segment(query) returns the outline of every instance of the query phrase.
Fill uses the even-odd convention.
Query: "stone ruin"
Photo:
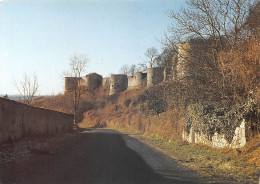
[[[178,54],[173,56],[172,65],[167,67],[160,67],[148,68],[147,73],[138,72],[133,76],[129,76],[122,74],[113,74],[109,77],[104,78],[100,75],[96,73],[91,73],[86,75],[85,79],[80,79],[82,80],[81,85],[91,89],[96,89],[102,87],[109,90],[109,96],[126,90],[133,89],[141,88],[147,86],[151,86],[163,82],[175,80],[183,80],[189,75],[188,66],[191,59],[190,52],[193,47],[195,47],[190,45],[197,45],[187,42],[185,43],[180,43],[178,47]],[[78,84],[78,79],[74,77],[65,77],[65,92],[73,91]]]
[[[151,86],[157,84],[161,82],[163,82],[164,78],[164,69],[166,68],[162,67],[158,67],[154,68],[148,68],[147,73],[147,86]]]
[[[78,86],[78,82],[79,78],[75,77],[65,77],[65,93],[68,92],[74,91]]]
[[[96,73],[91,73],[87,75],[86,74],[85,85],[86,86],[91,89],[95,89],[99,88],[102,84],[102,80],[103,80],[102,76]]]
[[[147,73],[138,72],[133,76],[128,76],[128,88],[126,89],[133,89],[142,87],[147,85]]]
[[[133,76],[129,76],[122,74],[113,74],[109,77],[105,78],[95,73],[89,74],[86,77],[84,84],[86,87],[96,89],[102,86],[105,89],[109,90],[109,95],[113,95],[121,92],[126,90],[142,88],[148,86],[155,85],[162,82],[173,81],[177,80],[183,83],[189,82],[194,76],[194,64],[201,61],[202,59],[207,60],[211,58],[207,54],[209,50],[210,41],[209,39],[209,43],[205,43],[200,40],[192,40],[194,41],[179,43],[178,48],[178,54],[175,54],[172,59],[172,65],[167,67],[161,67],[149,68],[146,73],[138,72]],[[182,138],[190,143],[200,143],[211,146],[216,147],[221,147],[240,148],[244,146],[246,142],[245,127],[247,123],[243,120],[240,126],[236,127],[235,134],[231,143],[227,142],[224,134],[220,134],[216,132],[210,141],[207,136],[201,132],[199,133],[194,131],[192,126],[190,132],[183,131]],[[69,77],[65,77],[65,92],[69,91],[75,87],[75,81],[77,81],[77,78]],[[203,73],[200,75],[204,75]]]
[[[119,93],[126,90],[128,86],[128,79],[126,75],[122,74],[118,74],[116,75],[112,74],[110,77],[110,90],[109,95],[113,95],[114,94]]]
[[[80,78],[81,82],[81,86],[84,86],[90,89],[96,89],[100,87],[102,87],[109,90],[109,95],[112,95],[126,90],[140,88],[157,84],[164,81],[165,72],[163,67],[159,67],[155,68],[149,68],[147,72],[147,73],[138,72],[133,76],[129,76],[122,74],[111,74],[111,76],[106,78],[102,78],[102,76],[96,73],[92,73],[87,75],[84,79]],[[74,91],[78,86],[78,81],[79,79],[75,77],[65,77],[65,93]]]

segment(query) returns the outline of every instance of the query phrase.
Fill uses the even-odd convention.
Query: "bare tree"
[[[160,54],[156,56],[158,57],[155,58],[156,65],[160,67],[172,67],[173,60],[173,56],[177,54],[177,52],[168,47],[164,48]]]
[[[260,36],[260,1],[259,1],[254,4],[254,5],[250,7],[250,11],[248,17],[246,19],[245,28],[250,32],[250,36],[256,39],[257,37],[259,40]]]
[[[70,59],[70,67],[68,72],[67,73],[70,77],[74,77],[78,80],[76,80],[77,85],[76,83],[74,90],[73,91],[74,110],[73,108],[74,114],[74,123],[77,123],[78,121],[79,110],[81,91],[81,84],[82,80],[81,77],[82,73],[86,71],[86,68],[89,62],[87,55],[83,54],[74,54]]]
[[[137,71],[138,73],[139,69],[135,64],[133,64],[130,66],[126,64],[127,65],[124,65],[120,68],[119,73],[124,74],[130,76],[134,76]]]
[[[134,64],[132,64],[129,70],[129,75],[134,76],[136,72],[140,71],[139,70],[138,67]]]
[[[31,78],[25,73],[22,80],[18,82],[17,83],[14,79],[14,85],[17,89],[20,95],[22,96],[23,100],[24,103],[31,104],[31,103],[33,99],[39,91],[39,80],[37,75],[35,73]]]
[[[187,8],[183,8],[180,13],[176,13],[173,11],[169,11],[169,17],[175,21],[170,28],[170,32],[174,34],[178,34],[182,39],[186,39],[190,37],[197,37],[203,40],[210,38],[215,40],[214,45],[213,44],[215,50],[217,47],[222,48],[227,45],[230,47],[234,46],[239,40],[243,25],[247,16],[249,12],[250,6],[254,0],[186,0]]]
[[[223,69],[221,61],[219,58],[220,51],[225,51],[233,49],[244,40],[245,36],[249,34],[244,30],[245,23],[253,3],[253,0],[186,0],[187,6],[179,12],[169,11],[168,15],[173,21],[169,30],[172,35],[167,38],[167,43],[171,43],[172,39],[170,38],[178,38],[179,43],[189,41],[191,47],[183,48],[181,49],[190,54],[188,59],[183,53],[179,53],[178,57],[185,61],[185,69],[188,75],[184,78],[194,81],[188,85],[198,88],[202,88],[206,86],[213,91],[220,91],[223,99],[229,92],[224,91],[227,72],[226,73]]]
[[[158,56],[158,52],[156,48],[154,47],[150,47],[152,48],[149,48],[146,50],[145,55],[148,60],[147,61],[151,69],[152,68],[156,66],[155,58]]]
[[[139,70],[142,72],[143,72],[147,71],[147,67],[148,69],[146,62],[139,62],[138,65]]]
[[[130,70],[129,66],[127,65],[128,64],[124,65],[120,68],[119,73],[123,74],[128,75]]]
[[[141,71],[147,71],[148,66],[149,67],[152,68],[158,66],[156,62],[156,57],[159,55],[157,49],[154,47],[150,47],[152,48],[148,48],[144,54],[145,55],[145,59],[140,58],[143,60],[143,61],[138,64],[140,72]]]

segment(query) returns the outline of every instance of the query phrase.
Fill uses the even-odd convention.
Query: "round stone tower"
[[[128,85],[128,79],[126,75],[122,74],[116,74],[118,75],[111,74],[110,79],[110,91],[109,95],[112,95],[123,91],[127,89]]]
[[[137,72],[135,75],[135,79],[136,87],[146,86],[147,82],[147,73]]]
[[[185,43],[180,43],[178,46],[178,60],[176,68],[176,79],[179,80],[185,79],[188,75],[188,66],[191,58],[190,56],[191,48],[191,44],[187,42],[183,42]]]
[[[91,73],[87,75],[86,76],[86,87],[90,89],[95,89],[99,88],[102,84],[102,76],[96,73]]]
[[[147,86],[149,86],[157,84],[161,82],[163,82],[164,76],[164,67],[158,67],[154,68],[148,68],[147,73]]]

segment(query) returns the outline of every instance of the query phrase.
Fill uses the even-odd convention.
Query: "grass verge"
[[[220,179],[229,183],[258,183],[260,176],[260,169],[259,165],[253,164],[249,164],[240,154],[240,150],[236,149],[218,149],[202,145],[193,145],[165,139],[160,139],[160,138],[144,134],[118,126],[108,127],[115,130],[120,132],[136,138],[157,149],[165,153],[170,156],[176,160],[181,164],[197,170],[199,174],[203,175],[204,177],[208,178],[212,181],[220,181]]]

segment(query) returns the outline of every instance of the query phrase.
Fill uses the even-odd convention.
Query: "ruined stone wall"
[[[246,143],[246,127],[245,129],[246,123],[244,119],[243,119],[240,126],[235,129],[234,135],[233,139],[231,143],[228,142],[226,138],[226,135],[222,133],[215,132],[213,136],[212,137],[206,136],[208,135],[201,133],[203,132],[195,132],[193,127],[190,128],[190,132],[188,132],[184,130],[182,136],[183,140],[184,140],[190,143],[199,143],[210,146],[220,148],[226,147],[235,148],[239,148],[243,147]]]
[[[143,86],[147,86],[147,73],[138,72],[135,74],[136,80],[136,86],[139,87]]]
[[[148,68],[147,73],[147,86],[149,86],[160,83],[161,82],[163,82],[164,78],[164,67],[158,67],[154,68]]]
[[[138,72],[133,76],[128,76],[128,89],[132,89],[137,88],[144,86],[148,85],[147,84],[147,75],[146,73]]]
[[[190,53],[192,48],[190,43],[184,42],[186,43],[180,43],[178,46],[178,60],[176,68],[176,79],[181,80],[182,80],[188,77],[189,75],[188,67],[191,60],[191,58]]]
[[[122,74],[118,74],[116,75],[112,74],[110,78],[110,91],[109,95],[112,95],[123,91],[127,89],[128,85],[128,79],[126,75]]]
[[[135,76],[128,76],[128,88],[126,89],[134,89],[136,86],[136,81]]]
[[[173,77],[173,71],[172,67],[165,67],[164,70],[164,74],[163,72],[164,76],[163,82],[164,80],[164,82],[168,81],[172,81]]]
[[[36,135],[53,134],[63,132],[68,132],[72,131],[73,127],[73,115],[36,107],[31,106],[11,100],[0,98],[0,142],[4,142],[10,140],[14,140],[19,138],[25,135]]]
[[[102,84],[102,76],[96,73],[90,73],[92,74],[88,74],[86,77],[85,83],[86,87],[91,89],[95,89],[99,88]]]
[[[106,89],[109,89],[110,87],[110,79],[108,76],[107,78],[103,78],[102,81],[102,87]]]
[[[210,39],[206,40],[200,39],[192,39],[188,41],[190,42],[179,43],[178,46],[178,60],[176,66],[176,75],[175,79],[181,81],[190,85],[193,84],[196,86],[198,85],[202,85],[212,80],[212,79],[216,79],[216,81],[219,74],[218,67],[215,61],[214,51],[213,53],[212,49],[213,45],[215,47],[215,41]],[[209,83],[205,85],[208,86]]]
[[[78,86],[78,82],[79,78],[75,77],[65,77],[65,92],[70,92],[75,90]]]

